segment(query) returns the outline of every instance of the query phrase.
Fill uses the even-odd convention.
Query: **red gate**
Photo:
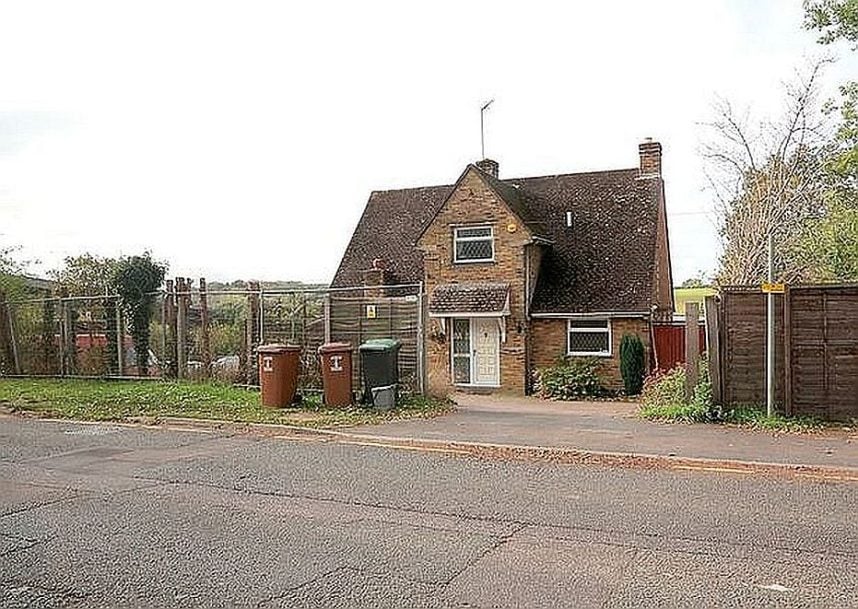
[[[655,324],[653,328],[656,364],[657,369],[664,371],[672,369],[677,366],[685,363],[685,337],[686,331],[684,322],[679,323]],[[705,353],[706,341],[705,323],[699,323],[699,342],[701,353]]]

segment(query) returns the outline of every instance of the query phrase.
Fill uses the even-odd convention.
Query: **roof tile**
[[[647,312],[652,304],[658,217],[663,182],[658,178],[640,178],[636,167],[631,169],[501,180],[480,172],[533,233],[548,240],[531,308],[533,313]],[[416,247],[417,239],[439,211],[454,186],[447,185],[372,193],[334,279],[334,287],[359,286],[362,282],[362,271],[371,267],[374,258],[385,259],[392,284],[415,283],[423,280],[422,254]],[[567,211],[572,213],[572,227],[567,226]]]

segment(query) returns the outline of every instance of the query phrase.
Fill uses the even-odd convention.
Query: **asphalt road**
[[[646,470],[500,461],[336,442],[25,420],[0,417],[0,607],[529,607],[858,607],[858,484],[694,471]]]

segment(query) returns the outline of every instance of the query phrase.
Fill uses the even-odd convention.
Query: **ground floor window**
[[[471,340],[470,319],[453,319],[452,346],[453,380],[454,384],[471,384]]]
[[[611,328],[609,319],[588,319],[568,319],[568,327],[567,354],[574,356],[611,356]]]

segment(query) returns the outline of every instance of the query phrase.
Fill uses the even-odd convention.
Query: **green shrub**
[[[624,335],[621,340],[620,345],[620,369],[623,380],[626,395],[639,395],[642,390],[646,370],[645,353],[644,346],[640,338],[636,335]]]
[[[565,400],[571,400],[604,396],[606,392],[598,373],[600,362],[595,358],[567,358],[560,358],[553,366],[540,370],[538,375],[537,388],[537,394],[546,398]]]
[[[711,383],[705,361],[700,361],[698,382],[694,389],[691,401],[686,401],[685,392],[686,376],[684,366],[680,365],[670,371],[657,373],[647,378],[644,383],[642,398],[641,415],[645,418],[664,420],[691,422],[720,421],[725,419],[725,415],[719,406],[713,404]]]
[[[164,279],[167,268],[165,264],[153,260],[148,251],[141,256],[124,257],[117,263],[113,280],[113,286],[127,315],[128,328],[132,338],[136,355],[136,365],[140,374],[147,377],[149,368],[150,326],[153,317],[157,293]]]

